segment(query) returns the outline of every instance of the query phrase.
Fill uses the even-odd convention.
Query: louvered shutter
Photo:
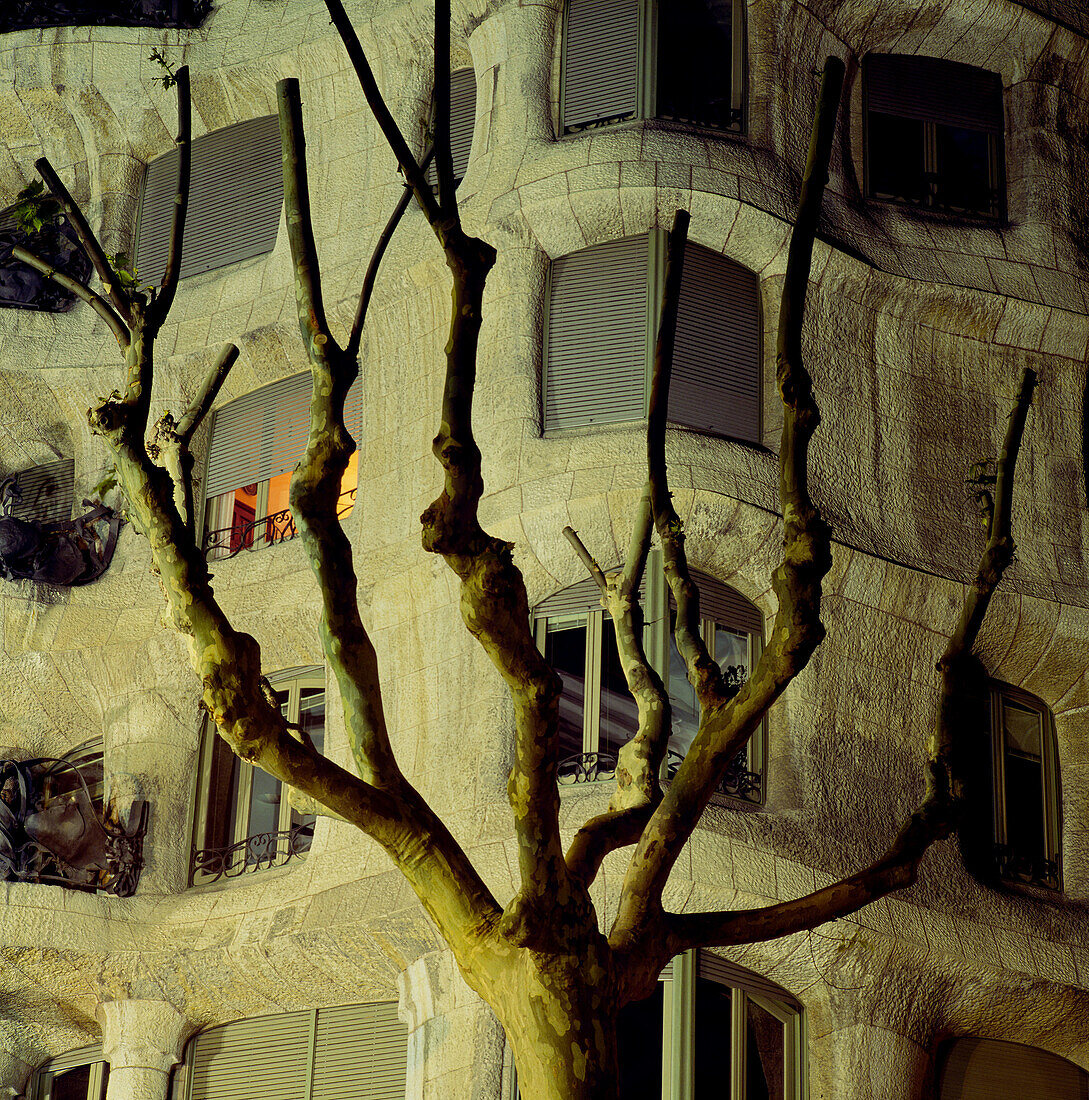
[[[1011,1042],[966,1037],[954,1040],[946,1046],[939,1074],[939,1100],[1007,1100],[1010,1096],[1022,1100],[1086,1100],[1089,1096],[1089,1074],[1074,1064],[1050,1052]]]
[[[699,589],[701,618],[709,620],[728,630],[762,635],[763,617],[757,608],[748,600],[734,589],[722,582],[705,574],[693,571],[692,575]],[[672,592],[667,588],[670,608],[675,610],[676,604]]]
[[[306,1100],[306,1085],[310,1060],[310,1012],[294,1012],[286,1014],[244,1019],[202,1032],[191,1043],[186,1059],[190,1067],[189,1100]]]
[[[758,279],[754,273],[712,251],[691,243],[686,249],[679,304],[669,404],[669,420],[679,425],[755,443],[760,441],[760,319]]]
[[[315,1039],[311,1100],[403,1100],[406,1089],[407,1059],[407,1028],[397,1017],[396,1003],[374,1003],[318,1009]]]
[[[864,59],[863,69],[867,111],[938,123],[1000,135],[1004,130],[1001,77],[997,73],[942,59],[909,55],[871,54]]]
[[[252,392],[224,406],[215,413],[204,494],[209,497],[270,478],[293,468],[304,454],[308,437],[312,377],[310,372],[303,372]],[[345,423],[358,444],[362,435],[362,387],[358,378],[348,393],[345,404]]]
[[[275,245],[283,196],[278,116],[263,116],[215,131],[193,141],[190,197],[183,243],[181,278],[270,252]],[[136,268],[141,282],[158,286],[165,273],[177,183],[178,155],[176,148],[149,163],[145,175],[136,235]]]
[[[640,0],[568,0],[564,43],[563,126],[566,133],[597,123],[633,117],[637,109]]]
[[[600,591],[593,577],[588,577],[555,593],[536,605],[533,610],[534,616],[538,618],[546,617],[553,618],[566,617],[602,609],[600,598]],[[646,600],[646,576],[644,572],[639,591],[640,600]],[[618,565],[604,570],[606,574],[618,571],[622,567]]]
[[[74,492],[74,459],[63,459],[18,472],[17,484],[23,499],[12,504],[11,514],[22,519],[43,523],[63,522],[72,519]]]
[[[645,414],[648,238],[644,235],[595,246],[557,259],[552,265],[549,301],[544,397],[544,431],[641,419]]]
[[[450,73],[450,138],[455,182],[460,182],[466,173],[470,155],[475,123],[476,101],[476,81],[475,72],[470,66]],[[437,185],[437,171],[433,160],[428,170],[428,179],[434,189]]]

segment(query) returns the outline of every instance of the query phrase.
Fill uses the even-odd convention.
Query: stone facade
[[[1089,343],[1089,41],[1067,21],[1011,0],[747,0],[747,131],[742,137],[647,121],[559,138],[562,0],[471,0],[454,4],[454,65],[473,65],[478,89],[472,155],[459,194],[466,226],[499,249],[486,298],[475,428],[484,454],[484,526],[513,543],[534,604],[585,575],[560,532],[571,523],[601,562],[619,561],[644,475],[639,424],[541,435],[540,380],[548,262],[575,250],[668,224],[678,206],[692,211],[691,239],[758,273],[763,313],[763,447],[677,432],[668,441],[671,477],[692,563],[774,615],[769,579],[779,548],[774,335],[792,217],[823,58],[842,56],[849,74],[809,296],[805,347],[823,417],[813,448],[812,491],[834,530],[834,566],[824,585],[827,639],[769,718],[766,803],[756,813],[712,805],[668,885],[670,908],[748,907],[801,894],[875,858],[921,795],[924,748],[938,701],[935,670],[983,543],[963,478],[968,464],[996,454],[1024,366],[1041,374],[1018,471],[1014,527],[1018,551],[976,648],[989,677],[1029,692],[1052,711],[1060,772],[1062,892],[996,890],[968,875],[955,842],[938,844],[912,888],[816,931],[726,954],[792,993],[805,1007],[810,1100],[930,1097],[940,1041],[963,1034],[1042,1047],[1089,1069],[1089,747],[1089,519],[1083,411]],[[8,882],[0,911],[0,1085],[22,1090],[33,1067],[70,1049],[101,1041],[111,1065],[109,1099],[160,1097],[187,1036],[221,1021],[320,1005],[397,999],[410,1034],[407,1097],[497,1099],[510,1093],[509,1059],[491,1014],[463,987],[419,905],[376,844],[344,825],[321,819],[308,857],[213,887],[188,888],[200,696],[181,641],[167,628],[146,542],[126,526],[109,571],[90,587],[50,593],[23,581],[2,584],[0,739],[12,756],[53,755],[100,733],[111,790],[152,804],[143,881],[130,900]],[[172,146],[174,95],[156,84],[152,48],[192,67],[195,136],[276,110],[275,81],[290,74],[301,80],[314,218],[329,314],[346,332],[369,254],[402,186],[320,0],[223,0],[198,31],[61,27],[0,35],[0,200],[12,202],[46,154],[114,252],[131,247],[143,165]],[[432,455],[450,294],[444,263],[418,211],[409,210],[385,261],[363,342],[364,422],[357,507],[346,525],[356,554],[364,619],[378,648],[394,748],[406,773],[443,817],[502,901],[514,891],[516,859],[504,794],[513,718],[499,678],[460,624],[455,580],[419,546],[418,517],[440,484]],[[957,218],[864,198],[861,57],[880,52],[940,57],[1001,74],[1005,115],[1006,221]],[[107,472],[83,412],[121,379],[114,339],[83,305],[61,314],[0,309],[0,474],[73,455],[78,500]],[[304,369],[284,225],[270,254],[185,280],[159,342],[154,408],[186,404],[223,341],[243,349],[218,404]],[[236,625],[260,639],[266,671],[321,663],[316,592],[300,544],[294,541],[215,563],[216,594]],[[431,83],[430,7],[415,0],[353,0],[347,5],[393,111],[411,142],[421,143]],[[572,830],[609,798],[603,784],[564,792],[563,825]],[[608,859],[594,895],[606,918],[624,861]],[[343,723],[331,699],[326,751],[348,764]]]

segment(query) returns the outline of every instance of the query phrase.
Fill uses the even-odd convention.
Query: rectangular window
[[[873,54],[863,61],[863,94],[866,190],[870,197],[943,212],[996,219],[1003,217],[1005,200],[1002,83],[999,74],[940,59],[910,55]]]
[[[205,721],[199,767],[192,875],[194,885],[282,864],[311,849],[315,818],[292,810],[281,782],[258,768],[241,761]],[[310,737],[319,753],[324,751],[325,711],[325,672],[320,666],[271,677],[284,718],[298,726]]]
[[[741,131],[744,123],[744,4],[730,0],[670,0],[669,4],[648,0],[568,0],[564,33],[562,131],[568,133],[639,119],[664,119],[716,130]]]

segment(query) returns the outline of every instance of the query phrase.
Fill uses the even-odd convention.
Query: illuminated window
[[[247,394],[217,410],[213,423],[205,486],[204,550],[209,560],[230,557],[242,550],[253,550],[291,539],[297,534],[288,499],[291,474],[304,453],[309,432],[312,383],[310,372],[303,372]],[[343,519],[350,515],[356,496],[358,452],[351,459],[342,481],[337,514]],[[357,442],[361,436],[361,388],[358,378],[345,401],[345,423]]]

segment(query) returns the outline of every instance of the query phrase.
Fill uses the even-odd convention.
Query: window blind
[[[476,72],[469,66],[452,72],[450,78],[450,138],[455,182],[460,182],[466,173],[470,155],[475,124],[476,102]],[[433,187],[437,187],[437,171],[433,160],[428,169],[428,179]]]
[[[283,197],[283,188],[278,117],[273,115],[251,119],[210,133],[193,141],[190,195],[183,244],[181,278],[267,253],[275,246]],[[158,285],[165,274],[177,184],[178,153],[175,148],[150,163],[145,172],[136,232],[135,266],[141,283]]]
[[[18,473],[17,484],[23,499],[12,504],[11,514],[21,519],[44,523],[64,522],[72,518],[74,495],[74,460],[69,458],[33,467]]]
[[[204,493],[208,497],[271,478],[293,468],[304,454],[308,437],[312,377],[310,372],[303,372],[246,394],[218,410],[213,421]],[[345,405],[345,424],[359,443],[362,433],[362,385],[358,377],[347,394]]]
[[[599,122],[633,117],[637,109],[640,0],[568,0],[564,41],[563,122],[566,132]]]
[[[552,266],[549,298],[544,403],[544,426],[546,431],[641,419],[645,413],[648,237],[644,235],[598,245],[557,259]]]
[[[870,54],[864,59],[863,66],[867,111],[933,122],[1000,135],[1004,128],[1001,76],[997,73],[942,59],[912,55]]]
[[[1050,1052],[1017,1043],[963,1036],[946,1044],[939,1060],[939,1100],[1005,1100],[1014,1095],[1020,1100],[1086,1100],[1089,1096],[1089,1074],[1074,1064]]]

